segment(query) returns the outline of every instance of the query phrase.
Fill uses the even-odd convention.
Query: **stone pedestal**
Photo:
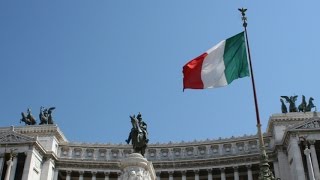
[[[156,180],[156,176],[155,171],[151,162],[150,162],[140,154],[138,153],[133,153],[124,158],[120,163],[120,168],[122,172],[120,178],[120,180]]]

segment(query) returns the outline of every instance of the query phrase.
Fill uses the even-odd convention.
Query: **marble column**
[[[186,171],[184,170],[182,171],[181,172],[182,176],[182,180],[186,180]]]
[[[157,180],[158,180],[162,179],[160,178],[161,172],[159,170],[157,173],[156,171],[156,176]]]
[[[66,172],[66,180],[71,180],[71,171],[69,170],[67,171]]]
[[[53,180],[58,180],[58,178],[59,170],[57,169],[55,169],[54,172]]]
[[[221,180],[226,180],[225,169],[226,168],[220,168],[221,174]]]
[[[173,173],[175,172],[172,171],[167,172],[169,173],[169,180],[173,180]]]
[[[109,176],[110,172],[104,172],[105,176],[104,180],[109,180]]]
[[[199,176],[199,170],[194,170],[194,180],[199,180],[200,179]]]
[[[252,171],[251,169],[252,165],[248,165],[246,166],[247,168],[247,172],[248,180],[253,180]]]
[[[117,180],[121,180],[121,172],[117,172]]]
[[[239,180],[239,176],[238,167],[233,167],[234,169],[234,180]]]
[[[32,168],[31,163],[34,158],[33,150],[30,150],[26,152],[25,151],[26,157],[24,165],[22,180],[28,180],[32,177],[29,178],[30,175],[33,171],[33,166]]]
[[[311,160],[311,155],[310,157],[311,152],[308,148],[307,145],[304,151],[304,153],[306,157],[308,171],[308,175],[310,180],[314,180],[315,179],[314,175],[313,168]]]
[[[315,148],[315,142],[317,141],[313,140],[311,140],[309,141],[310,145],[311,155],[312,161],[314,172],[314,173],[316,180],[320,180],[320,176],[319,167],[317,156]]]
[[[12,166],[11,173],[10,174],[10,178],[8,179],[13,180],[14,180],[16,171],[17,163],[17,157],[15,156],[13,157]]]
[[[212,174],[212,169],[208,169],[207,172],[208,170],[208,180],[212,180],[213,179]]]
[[[5,163],[7,163],[7,167],[5,176],[4,180],[9,180],[12,166],[13,163],[11,158]]]
[[[302,158],[301,152],[298,143],[299,142],[297,136],[293,134],[290,138],[290,145],[288,146],[291,146],[288,153],[290,154],[288,155],[292,158],[293,162],[294,163],[290,163],[291,171],[292,175],[290,176],[296,177],[297,180],[306,180],[305,175]]]
[[[2,177],[2,173],[4,162],[4,157],[0,156],[0,179]]]
[[[280,178],[279,165],[278,161],[274,161],[273,163],[274,173],[275,178]]]
[[[284,148],[282,146],[278,146],[280,147],[277,147],[277,156],[279,167],[279,176],[276,178],[280,178],[282,180],[291,180],[294,178],[291,178],[290,166],[287,154],[286,155]]]
[[[83,177],[84,171],[79,171],[79,180],[83,180]]]
[[[92,173],[92,180],[96,180],[96,176],[97,172],[95,171],[90,172]],[[119,176],[118,175],[118,177],[119,177]]]

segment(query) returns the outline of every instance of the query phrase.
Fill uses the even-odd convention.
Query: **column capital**
[[[109,171],[105,171],[104,173],[106,177],[107,175],[107,178],[110,174],[110,172]]]
[[[194,172],[195,174],[199,174],[199,169],[195,169]]]
[[[312,139],[307,141],[311,144],[309,145],[315,145],[316,141],[317,140]]]
[[[67,175],[70,175],[72,171],[70,170],[66,170]]]
[[[161,172],[162,171],[156,171],[156,176],[160,176]]]
[[[212,168],[208,168],[210,169],[207,169],[208,173],[212,173]]]
[[[227,169],[223,167],[224,168],[220,168],[220,171],[223,172]]]
[[[238,170],[238,166],[234,166],[233,168],[236,173]]]
[[[169,176],[172,176],[174,173],[174,171],[169,171],[168,170]]]
[[[181,174],[185,176],[187,171],[185,170],[181,170]]]
[[[84,173],[83,169],[82,171],[81,169],[79,172],[79,175],[83,175]]]
[[[251,170],[252,166],[252,164],[249,164],[245,166],[248,168],[246,169]]]

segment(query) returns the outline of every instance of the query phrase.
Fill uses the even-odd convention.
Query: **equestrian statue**
[[[135,115],[131,116],[130,116],[132,127],[131,131],[130,131],[128,139],[126,141],[128,145],[131,141],[135,153],[139,153],[143,156],[144,156],[148,141],[149,141],[148,136],[147,128],[147,124],[142,120],[142,115],[139,113],[136,118]]]

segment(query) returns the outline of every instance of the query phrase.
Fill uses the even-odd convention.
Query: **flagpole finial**
[[[242,16],[243,26],[245,29],[247,26],[247,21],[246,23],[247,19],[245,12],[248,10],[245,8],[239,8],[238,10],[240,11]]]

